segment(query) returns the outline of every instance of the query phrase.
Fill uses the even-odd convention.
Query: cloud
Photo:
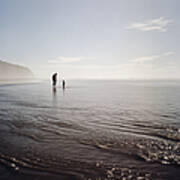
[[[142,63],[151,62],[164,57],[173,55],[175,53],[173,52],[168,52],[161,54],[157,55],[145,56],[140,57],[130,60],[131,62],[136,63]]]
[[[82,60],[96,59],[93,57],[66,57],[60,56],[55,59],[49,60],[48,63],[51,64],[58,64],[69,63],[78,62]]]
[[[127,27],[125,28],[128,29],[136,29],[142,31],[153,31],[166,32],[167,30],[167,26],[168,26],[173,23],[173,20],[169,19],[165,19],[164,17],[160,17],[160,18],[150,20],[143,23],[137,22],[135,22],[131,24]]]

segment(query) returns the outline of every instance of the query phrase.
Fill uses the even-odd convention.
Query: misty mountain
[[[0,61],[0,79],[30,79],[34,78],[34,76],[31,70],[26,67],[5,62],[1,60]]]

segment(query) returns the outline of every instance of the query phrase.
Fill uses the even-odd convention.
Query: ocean
[[[56,89],[51,88],[51,83],[47,81],[37,83],[17,84],[0,84],[0,179],[3,180],[65,180],[110,180],[122,179],[153,180],[180,179],[180,81],[171,80],[165,81],[154,81],[92,80],[69,80],[64,91],[59,84]]]

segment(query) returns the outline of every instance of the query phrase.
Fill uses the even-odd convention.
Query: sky
[[[12,0],[0,0],[0,59],[9,62],[26,66],[30,68],[38,78],[49,78],[53,72],[58,72],[60,78],[69,79],[133,79],[175,79],[180,77],[180,48],[179,44],[180,40],[180,0]]]

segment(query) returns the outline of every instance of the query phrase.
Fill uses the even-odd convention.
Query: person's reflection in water
[[[52,90],[53,100],[53,106],[56,106],[57,104],[57,90],[55,86],[54,86]]]
[[[55,96],[57,91],[55,85],[53,88],[53,93]]]

